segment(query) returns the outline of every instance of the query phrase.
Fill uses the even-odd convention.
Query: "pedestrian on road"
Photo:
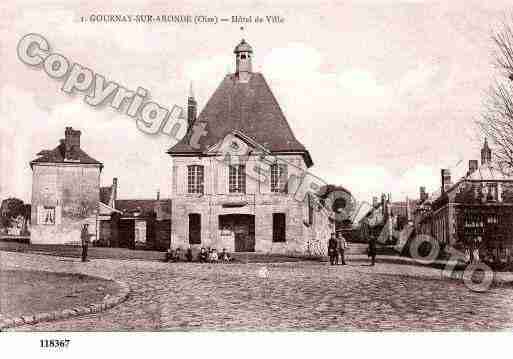
[[[87,260],[88,251],[89,239],[90,235],[88,229],[88,224],[86,223],[87,224],[83,224],[81,231],[82,254],[81,259],[82,257],[82,262],[86,262]]]
[[[347,246],[347,244],[345,239],[339,232],[337,235],[337,248],[338,254],[340,257],[341,264],[343,265],[347,264],[345,262],[345,250]]]
[[[374,266],[375,264],[376,250],[376,239],[374,236],[370,236],[369,240],[368,255],[371,259],[371,266]]]
[[[330,264],[333,265],[336,263],[337,259],[337,242],[335,238],[335,233],[331,233],[331,236],[328,242],[328,253],[330,261]]]

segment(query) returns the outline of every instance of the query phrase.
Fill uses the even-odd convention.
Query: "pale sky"
[[[104,1],[77,2],[60,0],[37,6],[26,2],[0,5],[0,199],[13,195],[30,202],[31,172],[28,162],[41,150],[55,148],[67,125],[82,130],[82,148],[93,157],[103,162],[102,185],[110,184],[113,177],[119,177],[119,198],[154,198],[158,189],[164,198],[170,194],[170,158],[164,153],[172,143],[167,136],[148,136],[139,131],[131,118],[110,108],[95,109],[83,102],[83,92],[70,96],[61,91],[62,81],[52,79],[44,71],[24,65],[16,56],[16,44],[27,33],[41,33],[49,42],[52,50],[132,90],[140,86],[148,90],[153,100],[170,109],[174,104],[185,106],[189,83],[193,82],[195,95],[201,109],[226,73],[235,71],[233,49],[243,36],[254,48],[253,68],[264,75],[283,110],[296,136],[309,149],[314,162],[313,173],[328,182],[346,187],[361,201],[383,192],[391,192],[394,200],[418,197],[418,186],[425,185],[429,193],[438,189],[440,168],[451,168],[456,177],[465,171],[469,159],[478,159],[482,140],[473,122],[480,116],[484,94],[494,79],[491,32],[513,9],[511,2],[455,1],[444,2],[375,0],[316,3],[312,1],[248,1],[235,1],[167,2],[123,2],[122,6]],[[247,24],[242,32],[239,24],[104,24],[80,23],[80,17],[92,14],[184,14],[229,17],[233,15],[253,16],[280,15],[286,20],[283,24]]]

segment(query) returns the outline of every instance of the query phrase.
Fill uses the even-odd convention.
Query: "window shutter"
[[[172,170],[172,193],[174,194],[178,194],[178,187],[177,182],[179,177],[177,175],[177,166],[175,165],[173,165]]]
[[[60,225],[62,222],[62,208],[61,206],[57,206],[56,208],[55,206],[55,221],[56,225]]]
[[[187,171],[187,167],[186,165],[182,165],[177,168],[178,170],[178,178],[179,190],[179,194],[186,194],[187,192],[188,179],[187,176],[188,175]]]
[[[224,194],[228,193],[228,171],[229,171],[228,167],[224,162],[220,161],[219,160],[216,164],[217,177],[216,192],[219,194]]]
[[[44,219],[42,219],[44,212],[43,208],[44,209],[42,205],[40,205],[38,206],[37,207],[36,219],[37,223],[35,224],[42,224],[44,223]]]
[[[263,194],[272,192],[271,191],[271,168],[270,164],[273,163],[269,159],[269,157],[259,160],[258,166],[260,167],[260,171],[262,171],[262,177],[260,182],[259,180],[260,192],[260,193],[264,193]]]

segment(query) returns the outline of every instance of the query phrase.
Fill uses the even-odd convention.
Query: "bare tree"
[[[513,16],[510,20],[504,21],[498,30],[493,33],[492,38],[495,45],[495,50],[494,54],[496,66],[501,75],[490,88],[485,104],[485,107],[481,119],[478,123],[484,135],[492,142],[494,149],[494,162],[504,171],[509,173],[513,172],[513,29],[512,25],[513,21]]]
[[[495,44],[495,62],[499,70],[506,76],[513,80],[513,28],[511,24],[507,19],[502,24],[500,28],[493,33],[492,39]],[[510,21],[513,22],[513,17],[511,17]]]

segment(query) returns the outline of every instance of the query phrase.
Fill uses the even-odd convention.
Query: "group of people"
[[[331,236],[328,242],[328,253],[331,266],[332,265],[345,265],[345,251],[347,247],[347,243],[344,237],[339,233],[331,233]],[[229,262],[233,259],[224,247],[220,253],[214,248],[210,248],[201,247],[196,260],[201,263],[208,263]],[[172,249],[168,249],[165,260],[168,262],[175,262],[184,261],[193,262],[193,252],[191,247],[189,247],[183,256],[180,248]],[[84,224],[81,229],[82,261],[87,261],[88,247],[91,235],[89,233],[87,224]],[[367,252],[368,255],[371,259],[371,265],[375,266],[376,248],[376,239],[371,236],[369,240],[369,246]]]
[[[344,237],[339,233],[331,233],[331,236],[328,242],[328,254],[331,265],[339,265],[337,264],[345,265],[345,251],[347,247],[347,243]],[[376,250],[376,238],[371,236],[369,239],[369,245],[367,250],[367,254],[371,261],[371,266],[375,266]]]
[[[211,263],[226,262],[230,262],[232,259],[229,253],[224,247],[220,253],[214,248],[209,248],[201,247],[201,248],[197,256],[197,261],[201,263]],[[192,249],[190,246],[186,251],[184,256],[182,257],[181,251],[180,247],[174,250],[169,248],[166,255],[166,261],[171,262],[176,262],[183,261],[192,262],[194,258]]]
[[[345,249],[347,248],[347,244],[345,239],[339,232],[336,236],[335,233],[331,233],[331,236],[328,242],[328,252],[330,263],[331,265],[335,265],[341,263],[339,264],[345,265]]]

